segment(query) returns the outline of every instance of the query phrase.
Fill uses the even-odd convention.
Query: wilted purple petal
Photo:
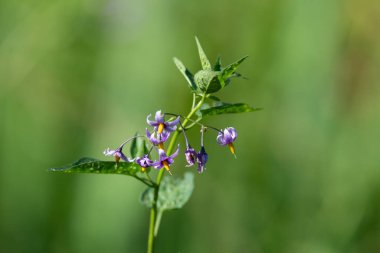
[[[199,173],[203,173],[206,168],[205,165],[206,164],[208,159],[208,155],[205,150],[204,146],[202,146],[200,151],[197,155],[198,171]]]
[[[185,166],[189,167],[194,165],[197,158],[197,152],[189,145],[186,150],[185,153],[186,160],[188,164],[188,165]]]

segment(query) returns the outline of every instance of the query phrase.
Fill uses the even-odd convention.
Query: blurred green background
[[[240,132],[236,144],[238,160],[216,144],[214,133],[205,136],[209,160],[206,173],[195,177],[196,185],[192,198],[182,210],[169,212],[164,216],[157,243],[158,252],[250,252],[333,253],[380,252],[380,32],[380,3],[371,0],[343,1],[330,0],[310,1],[295,0],[179,1],[163,1],[109,0],[23,1],[1,0],[0,8],[0,252],[145,252],[149,212],[137,201],[143,186],[133,178],[118,176],[48,174],[45,169],[69,163],[83,156],[103,158],[102,151],[107,147],[115,147],[137,130],[144,131],[146,115],[158,109],[185,114],[192,102],[185,80],[172,62],[173,55],[182,60],[193,72],[200,68],[194,36],[198,36],[207,54],[213,61],[220,54],[226,64],[248,54],[248,60],[241,65],[240,72],[250,79],[237,79],[218,96],[228,102],[243,102],[266,108],[260,112],[209,118],[206,123],[219,127],[233,126]],[[192,170],[183,166],[183,161],[177,161],[174,173]],[[198,133],[192,130],[190,137],[195,146],[198,142]]]

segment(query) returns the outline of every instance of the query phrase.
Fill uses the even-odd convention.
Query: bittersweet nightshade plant
[[[117,148],[113,150],[107,148],[104,152],[104,156],[113,156],[115,161],[103,161],[91,158],[82,158],[73,164],[58,168],[50,168],[51,172],[78,173],[114,174],[126,175],[135,178],[147,186],[141,196],[141,202],[150,209],[150,218],[147,248],[148,253],[154,252],[154,244],[163,212],[169,210],[182,208],[191,196],[194,186],[192,173],[186,172],[182,180],[172,175],[178,170],[196,165],[199,174],[205,173],[206,165],[209,158],[204,143],[204,135],[211,134],[215,136],[217,143],[223,146],[228,146],[232,154],[236,157],[234,143],[237,137],[236,128],[228,127],[223,130],[202,123],[206,117],[231,113],[251,112],[261,110],[242,103],[229,103],[223,102],[214,94],[230,84],[233,78],[242,77],[236,71],[238,67],[247,57],[242,58],[222,68],[221,59],[217,58],[216,63],[212,66],[196,37],[197,46],[202,68],[193,75],[180,60],[174,57],[174,63],[185,78],[193,97],[193,101],[189,113],[185,116],[181,114],[157,111],[153,121],[150,113],[146,119],[148,126],[145,130],[146,135],[135,135],[124,142]],[[200,132],[199,151],[192,147],[185,132],[192,128],[199,128]],[[174,162],[182,150],[188,164],[174,168]],[[185,139],[186,147],[182,149],[178,143],[178,137],[182,133]],[[122,151],[130,142],[130,158]],[[158,170],[157,174],[152,172]],[[172,152],[176,146],[176,151]]]

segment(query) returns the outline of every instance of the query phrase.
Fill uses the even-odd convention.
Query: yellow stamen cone
[[[145,173],[146,172],[146,168],[142,167],[141,168],[141,172]]]
[[[228,143],[228,146],[230,151],[235,157],[236,158],[237,158],[235,152],[235,148],[233,144],[234,143]]]
[[[157,129],[158,134],[161,134],[163,132],[164,128],[164,124],[162,123],[160,123],[158,127],[158,131]]]
[[[163,141],[162,143],[161,141],[158,145],[160,149],[165,150],[164,147]]]
[[[163,165],[166,170],[167,170],[170,175],[172,175],[171,170],[170,172],[170,168],[167,162],[168,161],[163,161]]]
[[[116,155],[115,158],[116,163],[118,163],[120,159],[120,157]]]

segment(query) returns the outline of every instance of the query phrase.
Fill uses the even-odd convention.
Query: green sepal
[[[208,70],[200,70],[195,74],[194,79],[197,85],[202,92],[207,94],[214,93],[218,91],[224,87],[224,80],[221,79],[221,72],[214,71]]]
[[[197,37],[195,37],[198,49],[200,59],[203,70],[212,70],[210,62],[207,57]]]
[[[183,75],[187,81],[190,89],[191,89],[192,92],[196,92],[197,88],[197,86],[194,80],[194,76],[192,74],[185,66],[180,60],[174,57],[173,60],[175,64],[179,70]]]
[[[103,174],[118,174],[131,176],[135,177],[140,170],[139,166],[135,163],[123,162],[102,161],[92,158],[85,157],[80,159],[72,164],[63,167],[57,168],[51,168],[47,171],[53,172],[66,173],[70,174],[71,173],[80,173]]]
[[[262,110],[262,108],[255,108],[250,106],[250,105],[243,103],[238,103],[234,104],[225,104],[200,110],[202,117],[209,116],[211,116],[223,114],[237,113],[248,112],[252,112]]]
[[[194,186],[194,177],[193,173],[188,172],[184,174],[184,179],[167,176],[162,180],[160,187],[157,203],[157,207],[160,212],[168,210],[177,209],[181,209],[189,199],[192,193]],[[154,201],[154,188],[148,187],[142,194],[140,200],[146,207],[151,208]]]

